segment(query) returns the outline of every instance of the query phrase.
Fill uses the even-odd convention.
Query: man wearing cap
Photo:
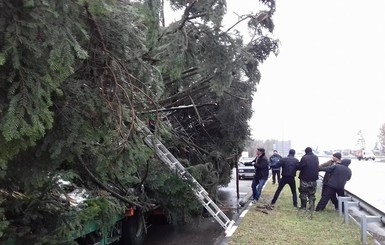
[[[252,185],[251,185],[253,196],[253,203],[255,203],[258,201],[262,191],[263,186],[264,186],[268,178],[269,174],[269,162],[266,156],[265,155],[265,149],[263,148],[257,148],[256,158],[251,162],[254,163],[255,170],[255,174],[253,178]]]
[[[344,188],[347,181],[351,179],[352,173],[351,169],[349,167],[351,160],[349,159],[344,159],[338,164],[334,164],[330,166],[326,167],[319,168],[319,171],[323,171],[331,173],[330,177],[328,181],[325,185],[325,195],[321,197],[321,198],[317,206],[315,211],[320,211],[324,210],[330,198],[337,195],[344,196]]]
[[[332,159],[320,165],[319,168],[324,168],[337,164],[341,163],[341,160],[342,156],[340,152],[337,152],[332,155]],[[324,184],[322,185],[321,200],[323,197],[325,201],[325,195],[329,195],[324,191],[327,190],[326,184],[327,184],[330,178],[331,173],[329,172],[325,172],[322,182]],[[330,196],[330,199],[331,201],[334,205],[335,209],[338,209],[338,201],[336,196],[334,195],[335,196]],[[318,208],[320,201],[317,205]]]
[[[299,196],[301,200],[301,204],[300,209],[306,209],[307,202],[309,202],[309,209],[314,212],[316,196],[315,198],[318,176],[319,161],[318,157],[312,151],[312,147],[305,147],[305,155],[301,159],[298,165],[298,169],[300,170],[299,176],[300,182],[299,192]]]

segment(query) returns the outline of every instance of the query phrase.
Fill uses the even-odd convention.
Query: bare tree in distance
[[[379,141],[381,145],[380,149],[382,153],[384,153],[385,141],[385,123],[381,126],[380,130],[380,134],[378,136]]]

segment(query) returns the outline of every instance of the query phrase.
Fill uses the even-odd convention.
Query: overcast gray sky
[[[385,1],[381,0],[278,0],[274,17],[275,27],[274,35],[281,41],[280,54],[276,57],[272,56],[261,67],[262,79],[254,98],[254,115],[250,122],[254,139],[267,139],[292,140],[294,148],[310,146],[325,149],[352,147],[356,144],[358,131],[362,129],[368,148],[373,148],[380,128],[385,121],[385,114],[383,110],[385,103],[384,85],[385,57]],[[228,16],[234,11],[240,14],[258,10],[254,0],[228,0]]]
[[[253,139],[263,139],[291,140],[294,148],[299,149],[308,146],[330,149],[354,147],[358,138],[357,133],[361,129],[369,150],[373,148],[379,134],[381,125],[385,123],[385,85],[385,0],[276,0],[276,12],[273,18],[275,25],[274,36],[280,40],[280,53],[276,58],[273,54],[261,67],[262,77],[253,101],[254,116],[250,121]],[[259,11],[258,0],[227,0],[228,10],[225,24],[232,25],[239,15]],[[180,14],[167,13],[166,20],[179,19]]]

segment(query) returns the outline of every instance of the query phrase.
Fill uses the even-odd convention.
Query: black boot
[[[314,200],[310,200],[309,203],[309,210],[313,212],[315,209],[315,203],[314,205],[315,201]]]
[[[306,209],[306,202],[307,204],[306,200],[301,200],[301,204],[300,208],[302,209]]]

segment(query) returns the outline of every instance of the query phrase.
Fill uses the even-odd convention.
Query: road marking
[[[237,228],[239,226],[235,226],[235,225],[231,227],[229,231],[226,235],[225,237],[231,237]]]
[[[243,218],[246,214],[248,211],[249,210],[245,210],[241,213],[240,217]]]

